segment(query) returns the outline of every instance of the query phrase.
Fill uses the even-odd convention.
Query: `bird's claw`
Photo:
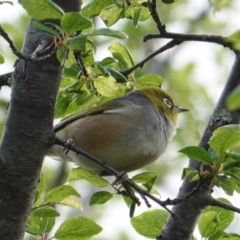
[[[117,178],[113,181],[112,185],[116,185],[123,184],[126,179],[128,179],[128,176],[126,172],[120,171],[122,172],[118,172],[120,173],[115,177]]]
[[[66,156],[67,155],[70,149],[74,144],[75,142],[73,138],[69,139],[68,139],[66,143],[64,149],[63,147],[63,152]]]

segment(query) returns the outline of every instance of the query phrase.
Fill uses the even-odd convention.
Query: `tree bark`
[[[39,178],[43,159],[49,144],[52,140],[53,132],[53,126],[54,108],[61,77],[62,69],[55,56],[45,61],[39,62],[17,60],[15,72],[13,73],[11,99],[2,140],[0,147],[0,239],[9,240],[13,240],[23,239],[29,213],[30,212],[35,191]],[[34,29],[30,20],[27,31],[23,48],[23,53],[29,56],[40,46],[46,46],[53,41],[53,37]],[[67,1],[57,0],[55,2],[66,11],[79,11],[80,7],[80,0],[71,0]]]
[[[200,188],[199,192],[192,197],[188,200],[181,203],[177,205],[172,208],[172,212],[176,214],[177,218],[169,217],[165,226],[163,230],[157,239],[166,240],[177,240],[175,239],[187,240],[191,239],[191,237],[196,226],[198,218],[205,207],[205,202],[207,198],[211,195],[212,183],[213,182],[209,181]],[[233,89],[240,84],[240,54],[238,53],[235,60],[233,67],[223,90],[219,100],[203,134],[202,138],[199,145],[207,150],[209,146],[208,147],[208,142],[214,130],[221,126],[228,124],[239,124],[240,118],[240,111],[227,111],[225,103],[226,99]],[[180,198],[184,196],[192,190],[196,186],[197,182],[189,182],[189,178],[185,178],[179,191],[177,197]],[[196,161],[190,159],[189,166],[187,166],[198,170],[200,166],[200,163]]]

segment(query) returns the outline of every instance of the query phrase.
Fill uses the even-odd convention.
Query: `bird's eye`
[[[172,108],[172,103],[168,100],[170,99],[164,98],[163,99],[164,103],[170,108]]]

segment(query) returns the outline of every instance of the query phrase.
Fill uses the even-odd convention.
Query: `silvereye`
[[[165,150],[169,140],[174,135],[178,113],[183,112],[188,110],[174,105],[174,103],[170,95],[160,88],[154,87],[150,87],[131,92],[124,96],[115,99],[93,108],[79,112],[65,118],[57,125],[53,128],[57,137],[65,140],[74,139],[74,145],[79,147],[105,162],[116,170],[128,172],[141,168],[157,159]],[[99,174],[103,174],[103,169],[82,155],[78,155],[70,150],[66,156],[62,151],[62,147],[55,145],[49,151],[47,155],[54,158],[56,160],[71,161],[84,168]]]

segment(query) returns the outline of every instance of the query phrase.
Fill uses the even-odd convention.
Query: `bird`
[[[179,113],[189,111],[186,109],[175,105],[171,96],[165,91],[159,87],[147,87],[130,92],[124,96],[117,98],[98,106],[85,110],[79,112],[64,118],[54,127],[54,131],[57,137],[64,140],[73,139],[74,145],[102,160],[111,167],[118,171],[129,172],[139,169],[155,161],[165,151],[169,141],[175,133],[177,118]],[[56,160],[67,161],[73,162],[77,165],[85,169],[100,175],[110,175],[103,168],[82,155],[77,155],[74,151],[69,151],[67,155],[63,153],[61,145],[53,145],[48,151],[47,155]]]

